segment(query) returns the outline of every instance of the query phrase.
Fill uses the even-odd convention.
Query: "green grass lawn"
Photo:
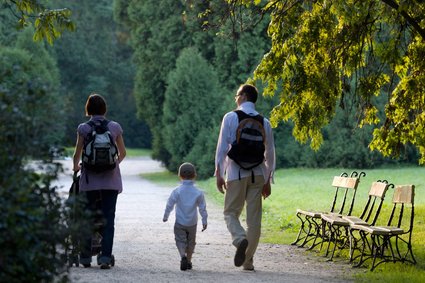
[[[295,216],[297,208],[321,210],[329,210],[334,191],[331,185],[333,177],[342,174],[342,169],[280,169],[275,174],[275,182],[272,186],[272,195],[263,202],[263,224],[261,241],[269,243],[289,244],[295,240],[299,226],[299,220]],[[364,170],[366,176],[361,179],[358,189],[353,215],[359,215],[365,204],[371,183],[377,180],[385,180],[396,185],[411,184],[416,185],[415,204],[415,222],[412,242],[414,254],[418,263],[414,265],[398,263],[387,263],[379,265],[373,272],[365,271],[356,277],[356,281],[405,282],[425,282],[425,225],[424,221],[425,209],[425,169],[420,167],[405,167],[399,168]],[[206,192],[207,200],[223,206],[223,195],[218,192],[215,185],[215,177],[207,180],[197,182],[198,186]],[[144,177],[167,186],[175,186],[177,178],[174,174],[168,173],[145,174]],[[392,194],[391,189],[387,195],[380,219],[384,220],[388,219]],[[337,260],[345,260],[343,253]],[[349,175],[352,171],[346,171]]]

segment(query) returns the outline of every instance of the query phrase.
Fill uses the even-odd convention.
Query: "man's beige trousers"
[[[254,177],[254,182],[252,182],[252,178],[251,176],[227,182],[227,188],[225,196],[224,211],[224,218],[228,229],[231,234],[234,246],[237,247],[242,240],[246,238],[248,241],[248,247],[246,251],[246,263],[252,264],[253,257],[258,245],[261,232],[262,204],[262,190],[265,182],[263,176],[259,175]],[[245,230],[241,223],[239,218],[245,205],[246,205],[246,221],[247,229]]]

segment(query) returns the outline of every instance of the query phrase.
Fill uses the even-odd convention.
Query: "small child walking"
[[[190,163],[183,163],[179,168],[178,174],[181,181],[180,185],[174,189],[168,199],[163,218],[164,223],[168,220],[169,215],[176,205],[175,216],[176,214],[174,230],[176,245],[181,257],[180,268],[182,270],[192,269],[192,256],[196,243],[196,236],[198,217],[198,208],[202,219],[202,232],[207,229],[207,214],[205,198],[203,192],[193,185],[196,177],[196,171],[194,166]]]

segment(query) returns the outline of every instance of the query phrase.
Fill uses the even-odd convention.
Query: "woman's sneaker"
[[[107,263],[101,263],[100,268],[103,269],[110,269],[111,268],[109,264]]]

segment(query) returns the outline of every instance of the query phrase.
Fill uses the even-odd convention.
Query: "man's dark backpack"
[[[117,147],[110,132],[108,128],[109,120],[95,121],[97,122],[91,120],[86,123],[91,126],[91,131],[86,140],[83,149],[82,157],[83,167],[90,171],[97,172],[102,172],[114,169],[116,165],[118,158],[118,152]]]
[[[251,116],[240,110],[235,111],[238,116],[239,123],[236,134],[236,139],[233,143],[227,155],[239,165],[243,169],[249,170],[259,165],[264,161],[265,143],[265,132],[263,124],[264,119],[261,115]]]

